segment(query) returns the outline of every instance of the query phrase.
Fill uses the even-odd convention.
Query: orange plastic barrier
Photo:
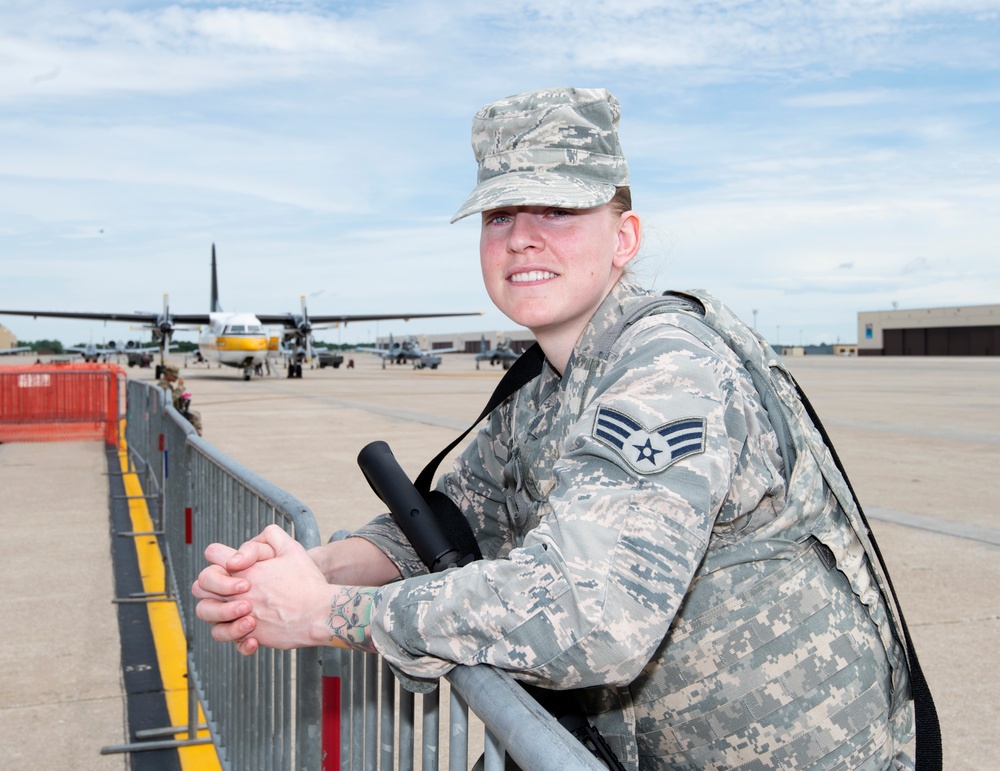
[[[103,438],[106,444],[119,446],[119,418],[123,412],[119,400],[125,394],[119,383],[124,383],[125,371],[115,364],[95,363],[68,363],[64,364],[43,364],[0,367],[0,442],[25,441],[68,441]]]

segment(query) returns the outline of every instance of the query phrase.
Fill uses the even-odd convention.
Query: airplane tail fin
[[[219,299],[216,262],[215,244],[213,242],[212,247],[212,263],[211,286],[211,295],[210,312],[221,312],[222,308]]]

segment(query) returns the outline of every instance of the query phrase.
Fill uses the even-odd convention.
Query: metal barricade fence
[[[267,525],[276,524],[307,548],[319,545],[318,531],[311,511],[296,499],[225,456],[192,433],[187,435],[185,463],[191,502],[184,508],[185,538],[182,558],[179,547],[171,550],[171,562],[186,611],[182,615],[191,645],[189,664],[197,686],[224,765],[234,769],[319,768],[320,762],[321,667],[318,648],[289,651],[262,649],[250,659],[239,655],[233,645],[221,645],[212,639],[209,625],[195,621],[191,585],[205,564],[202,555],[206,546],[214,541],[238,545],[259,533]],[[179,510],[181,503],[172,492],[175,486],[172,475],[166,491],[171,512]],[[183,420],[171,407],[168,412],[175,421]],[[180,539],[170,535],[168,545]]]
[[[270,524],[277,524],[307,548],[320,544],[313,513],[296,499],[202,441],[187,421],[164,401],[162,389],[140,381],[129,380],[126,437],[130,456],[158,494],[161,516],[162,551],[167,569],[167,592],[176,600],[186,639],[189,682],[197,691],[223,767],[227,769],[318,769],[320,764],[321,665],[317,648],[288,651],[263,650],[247,659],[230,646],[212,641],[210,627],[196,620],[190,587],[204,565],[203,551],[210,542],[242,543]]]
[[[223,768],[235,771],[279,769],[408,770],[417,767],[431,771],[439,768],[440,688],[419,698],[421,723],[417,728],[415,695],[400,688],[389,667],[378,656],[330,649],[305,648],[294,651],[259,650],[253,657],[242,657],[232,645],[214,642],[209,625],[196,620],[190,587],[205,565],[203,551],[212,541],[237,545],[253,537],[271,523],[280,526],[307,549],[321,543],[313,513],[297,499],[209,445],[173,407],[165,403],[160,387],[129,379],[126,436],[129,451],[159,491],[167,591],[176,599],[186,639],[189,681],[196,689]],[[598,761],[504,673],[485,667],[458,667],[448,675],[448,769],[458,771],[468,769],[470,707],[485,725],[484,771],[503,771],[505,748],[525,771],[605,769]]]
[[[388,665],[377,656],[333,649],[324,652],[324,771],[374,769],[409,771],[413,769],[463,771],[469,768],[469,749],[477,757],[479,747],[471,743],[470,711],[482,722],[482,771],[505,771],[507,754],[525,771],[608,771],[606,767],[527,694],[507,673],[484,666],[456,667],[446,677],[447,685],[419,697],[400,687]],[[447,690],[447,729],[442,736],[441,726],[445,717],[441,701],[443,692]],[[447,743],[447,764],[442,767],[441,746]],[[328,737],[329,723],[335,723],[336,737]],[[340,706],[339,718],[334,720],[336,701]]]
[[[129,469],[140,474],[143,491],[152,500],[157,499],[163,492],[163,435],[165,402],[163,390],[147,383],[129,378],[127,382],[126,391],[126,441]],[[154,516],[154,523],[159,519]]]

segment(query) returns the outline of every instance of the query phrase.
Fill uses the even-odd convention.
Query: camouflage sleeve
[[[430,678],[444,674],[455,664],[485,663],[511,671],[521,679],[560,689],[631,682],[662,641],[706,551],[715,520],[724,509],[735,521],[748,516],[771,483],[770,459],[756,465],[748,448],[752,385],[727,347],[720,351],[688,331],[658,318],[639,322],[620,342],[592,400],[571,427],[554,462],[539,525],[503,559],[486,560],[446,573],[417,577],[379,590],[371,630],[379,651],[391,663],[412,676]],[[682,426],[688,450],[667,456],[676,426]],[[603,436],[610,420],[612,440]]]
[[[398,526],[389,513],[380,515],[352,533],[352,537],[360,537],[369,541],[379,548],[398,568],[403,578],[424,574],[428,572],[426,568]]]

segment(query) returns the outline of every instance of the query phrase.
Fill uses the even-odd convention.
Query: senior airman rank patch
[[[661,471],[682,458],[705,450],[706,420],[702,417],[680,419],[649,430],[626,414],[601,405],[598,410],[592,435],[604,444],[617,451],[630,467],[639,473],[647,474]]]

